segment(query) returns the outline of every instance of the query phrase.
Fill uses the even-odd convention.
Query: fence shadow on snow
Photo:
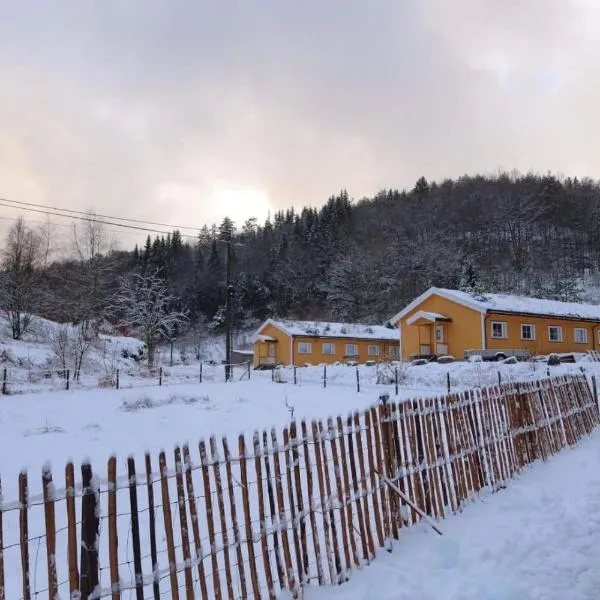
[[[126,598],[273,598],[284,588],[296,596],[305,585],[336,585],[345,582],[350,571],[375,559],[378,547],[390,550],[403,529],[421,521],[420,511],[438,519],[458,511],[484,488],[497,491],[526,464],[548,457],[588,435],[598,423],[598,409],[584,376],[568,376],[519,384],[507,384],[434,398],[375,406],[363,412],[321,421],[292,423],[280,433],[273,430],[255,433],[251,440],[241,435],[234,445],[212,437],[195,448],[175,448],[173,455],[145,456],[145,462],[109,460],[106,468],[83,465],[77,478],[73,464],[67,464],[64,475],[45,471],[35,484],[22,473],[18,482],[18,500],[0,500],[0,600],[37,597]],[[419,511],[403,501],[400,494],[411,499]]]

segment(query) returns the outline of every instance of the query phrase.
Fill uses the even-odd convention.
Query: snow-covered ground
[[[307,600],[358,600],[374,598],[386,600],[584,600],[597,598],[600,587],[600,470],[600,430],[575,448],[563,451],[544,464],[535,462],[504,490],[468,505],[462,514],[447,519],[438,524],[444,535],[438,536],[424,524],[403,531],[391,554],[381,553],[371,565],[353,574],[350,582],[338,588],[308,588],[303,597]]]

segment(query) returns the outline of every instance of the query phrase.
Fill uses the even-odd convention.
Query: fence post
[[[271,370],[271,378],[272,382],[275,382],[275,371],[276,367],[274,366]]]
[[[92,471],[91,464],[82,464],[82,484],[81,541],[81,567],[80,588],[82,600],[87,600],[97,587],[99,583],[98,554],[99,515],[96,490],[93,486]]]
[[[203,364],[204,363],[200,362],[199,375],[199,382],[202,383],[203,377]]]
[[[451,373],[447,372],[447,389],[448,395],[451,391],[451,387],[450,374]]]
[[[395,367],[395,395],[397,396],[399,392],[398,373],[398,367]]]
[[[596,406],[598,406],[598,394],[596,377],[594,374],[592,377],[592,386],[594,401],[595,399]]]
[[[162,367],[163,366],[159,367],[159,386],[162,386],[162,379],[163,371]]]
[[[70,388],[70,369],[67,369],[66,374],[66,390],[69,390]]]
[[[7,394],[7,368],[4,368],[3,371],[2,391],[2,394],[5,395]]]
[[[501,373],[502,372],[498,371],[498,383],[500,386],[502,382]]]
[[[249,360],[247,364],[248,374],[248,378],[250,381],[251,377],[251,363]]]
[[[357,365],[356,370],[356,376],[357,388],[357,392],[360,392],[360,380],[359,369]]]
[[[120,386],[120,371],[118,368],[116,371],[116,389],[118,390]]]
[[[293,380],[295,386],[297,383],[297,368],[295,364],[293,367]]]
[[[323,380],[323,387],[326,388],[327,386],[327,366],[325,363],[324,367]]]

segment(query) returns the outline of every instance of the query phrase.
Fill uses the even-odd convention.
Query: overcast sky
[[[600,165],[600,3],[596,0],[262,0],[255,2],[180,0],[0,0],[0,197],[81,209],[94,207],[98,212],[193,226],[220,220],[227,212],[240,225],[251,213],[263,218],[270,208],[320,204],[344,186],[355,199],[387,187],[411,187],[420,175],[433,179],[512,168],[597,178]],[[4,219],[16,213],[0,207]]]

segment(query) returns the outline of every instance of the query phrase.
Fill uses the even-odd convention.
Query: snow
[[[394,544],[392,554],[381,552],[373,563],[361,571],[354,572],[349,583],[335,588],[307,588],[304,595],[305,600],[361,600],[375,597],[379,600],[529,600],[581,600],[597,598],[600,581],[598,558],[600,554],[600,475],[597,466],[600,461],[600,430],[575,448],[565,450],[545,463],[534,463],[504,490],[480,499],[464,509],[463,513],[439,522],[443,536],[438,536],[424,523],[401,532],[400,540]]]
[[[544,299],[525,297],[508,294],[485,294],[482,298],[462,291],[445,289],[438,289],[443,293],[461,303],[468,303],[477,305],[481,311],[496,311],[516,313],[525,313],[548,316],[569,317],[600,321],[600,305],[575,303]]]
[[[17,477],[22,468],[28,469],[33,494],[39,493],[41,468],[50,463],[58,489],[64,486],[64,464],[73,458],[77,471],[82,460],[92,461],[95,473],[104,476],[109,455],[115,454],[121,467],[126,457],[133,454],[139,466],[146,450],[154,457],[164,448],[170,456],[174,446],[188,442],[197,456],[197,442],[213,434],[226,435],[234,448],[238,433],[250,434],[273,426],[280,431],[292,418],[320,419],[373,405],[383,392],[396,399],[445,394],[449,374],[452,390],[497,384],[499,375],[502,381],[532,380],[545,376],[584,371],[586,375],[600,377],[600,364],[581,357],[579,362],[552,367],[539,363],[508,364],[459,362],[448,364],[359,366],[331,365],[327,366],[327,388],[323,386],[324,366],[296,368],[296,386],[292,367],[269,372],[252,371],[248,380],[246,367],[235,367],[233,383],[223,383],[223,365],[203,365],[203,382],[199,384],[199,363],[194,359],[176,356],[173,367],[163,365],[163,385],[159,388],[156,373],[146,377],[140,365],[121,356],[120,348],[138,349],[138,340],[106,336],[101,345],[117,348],[123,389],[98,388],[98,379],[104,372],[102,348],[95,348],[86,365],[87,374],[67,392],[59,379],[33,381],[26,376],[9,385],[11,395],[0,397],[0,438],[6,451],[0,453],[0,464],[4,501],[9,504],[18,498]],[[530,467],[507,490],[467,506],[462,514],[440,523],[441,539],[424,525],[404,531],[391,556],[382,551],[371,566],[353,574],[350,583],[338,589],[306,589],[305,598],[362,598],[376,590],[383,600],[390,598],[586,598],[597,580],[590,566],[598,554],[600,519],[600,475],[594,476],[600,443],[598,434],[574,451],[568,451],[544,465]],[[33,334],[24,342],[2,342],[14,359],[8,363],[10,378],[33,373],[47,363],[50,349]],[[5,529],[11,540],[18,534],[14,513]],[[40,511],[31,519],[31,534],[42,530]],[[18,553],[14,548],[6,558],[8,566],[18,565]],[[399,382],[398,397],[394,396],[396,368]],[[356,372],[360,378],[360,393],[356,388]],[[121,491],[125,507],[127,490]]]
[[[293,336],[312,336],[336,338],[345,338],[373,340],[388,340],[399,341],[399,334],[397,329],[393,329],[380,325],[371,325],[327,322],[303,321],[267,321]]]

